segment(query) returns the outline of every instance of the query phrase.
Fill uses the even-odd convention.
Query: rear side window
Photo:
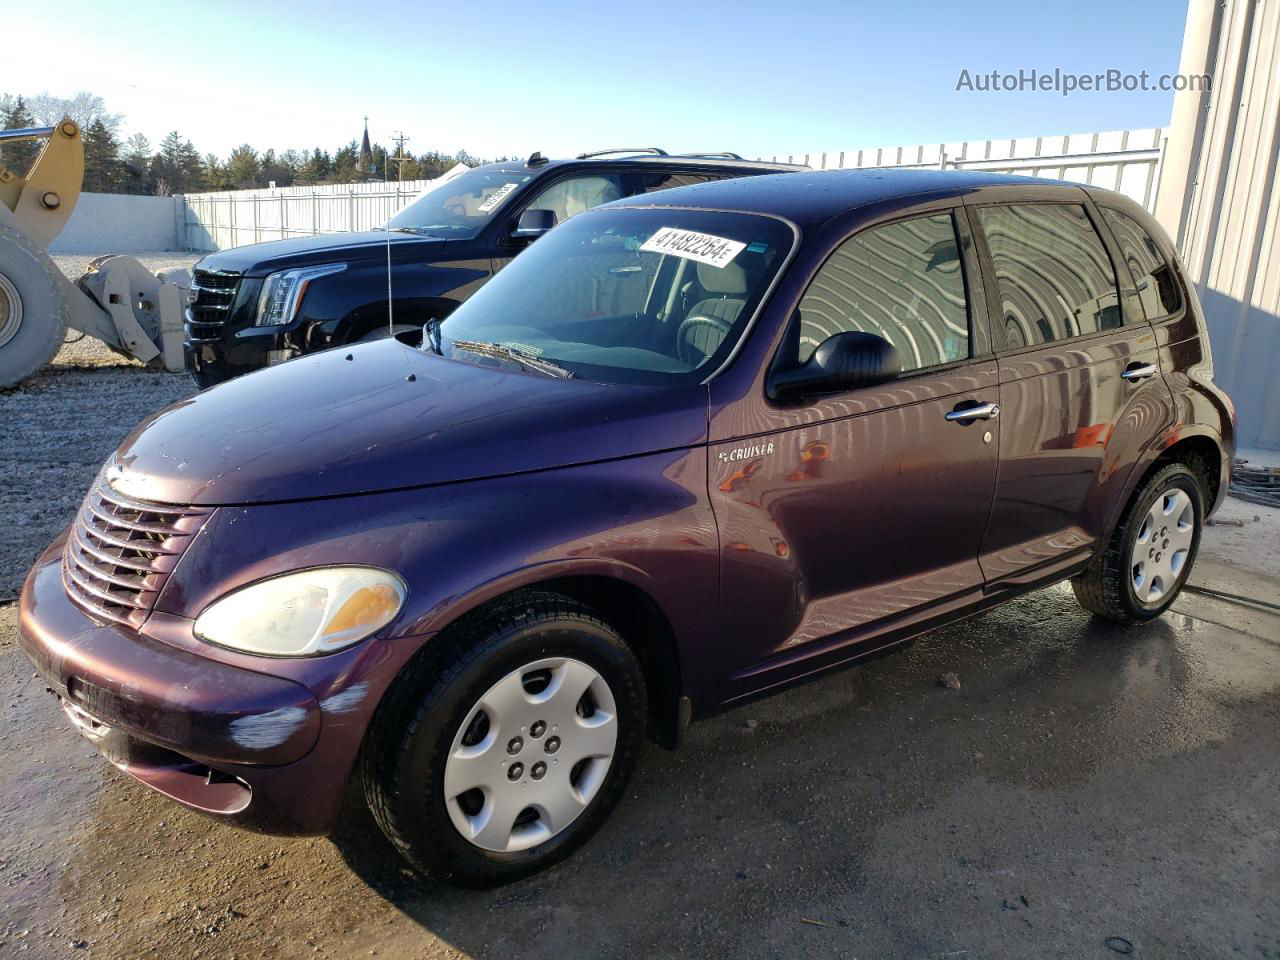
[[[1115,272],[1110,259],[1082,204],[1028,204],[977,208],[992,258],[1001,302],[1001,314],[995,325],[1003,336],[1003,348],[1012,350],[1096,333],[1122,326]]]
[[[821,267],[799,304],[799,362],[805,362],[822,342],[836,333],[855,331],[873,333],[891,342],[902,358],[904,372],[968,358],[970,352],[967,300],[955,226],[949,213],[911,219],[867,230],[845,241]]]
[[[642,173],[642,192],[647,193],[655,192],[670,188],[685,186],[727,179],[725,176],[693,173],[669,172]]]
[[[1101,207],[1102,214],[1115,237],[1137,289],[1146,317],[1154,321],[1174,313],[1181,307],[1181,298],[1171,265],[1161,252],[1148,232],[1133,218],[1117,210]]]

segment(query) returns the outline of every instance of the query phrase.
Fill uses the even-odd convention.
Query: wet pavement
[[[552,872],[491,893],[461,892],[407,876],[357,804],[336,838],[280,839],[236,831],[179,808],[106,767],[66,724],[16,648],[14,607],[0,609],[0,957],[622,957],[1077,958],[1135,956],[1280,958],[1280,618],[1190,594],[1154,625],[1127,629],[1088,618],[1065,590],[1055,587],[928,636],[899,653],[695,726],[681,752],[646,749],[629,798],[584,851]],[[960,677],[959,690],[938,685],[948,671]]]
[[[627,800],[584,851],[547,874],[489,893],[462,892],[409,877],[357,803],[336,838],[282,839],[239,832],[167,802],[106,765],[70,727],[17,648],[14,596],[27,567],[67,521],[101,461],[139,418],[192,390],[186,378],[143,370],[84,342],[65,349],[53,369],[0,398],[10,455],[0,462],[0,515],[11,521],[0,538],[0,958],[328,958],[843,957],[865,960],[1119,957],[1280,959],[1280,618],[1275,612],[1185,593],[1172,614],[1146,627],[1128,629],[1090,619],[1062,589],[1047,590],[922,638],[906,650],[693,727],[680,753],[646,748]],[[1237,525],[1209,527],[1192,582],[1280,603],[1280,513],[1229,501],[1219,515]],[[958,675],[959,690],[938,685],[945,672]]]

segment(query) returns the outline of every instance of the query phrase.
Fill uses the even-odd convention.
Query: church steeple
[[[373,159],[368,130],[368,117],[364,116],[364,131],[358,159],[356,167],[357,172],[363,175],[370,175],[373,171]]]

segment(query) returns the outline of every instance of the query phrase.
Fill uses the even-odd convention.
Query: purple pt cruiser
[[[562,223],[444,320],[427,322],[421,349],[390,340],[319,353],[228,383],[157,413],[135,429],[103,468],[71,525],[35,564],[21,596],[22,645],[70,719],[118,768],[178,802],[233,823],[286,834],[331,830],[353,776],[387,837],[417,869],[455,884],[495,886],[549,866],[585,843],[621,798],[645,736],[675,748],[690,720],[851,664],[948,622],[1069,577],[1080,602],[1096,615],[1140,623],[1163,613],[1188,578],[1206,517],[1223,497],[1234,446],[1234,409],[1216,385],[1201,309],[1167,237],[1142,208],[1107,190],[971,172],[842,172],[780,174],[697,185],[606,205]]]

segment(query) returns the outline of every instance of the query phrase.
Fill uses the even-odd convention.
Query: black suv
[[[530,243],[562,221],[601,204],[629,196],[722,179],[806,169],[802,166],[748,161],[733,153],[671,155],[657,148],[603,150],[567,160],[550,160],[535,152],[525,163],[506,161],[481,166],[446,181],[393,216],[384,229],[267,242],[214,253],[197,263],[185,327],[186,365],[199,386],[208,387],[259,368],[330,347],[393,335],[411,342],[420,341],[423,324],[444,318]],[[388,310],[388,259],[392,310]],[[618,277],[620,292],[628,278]]]

